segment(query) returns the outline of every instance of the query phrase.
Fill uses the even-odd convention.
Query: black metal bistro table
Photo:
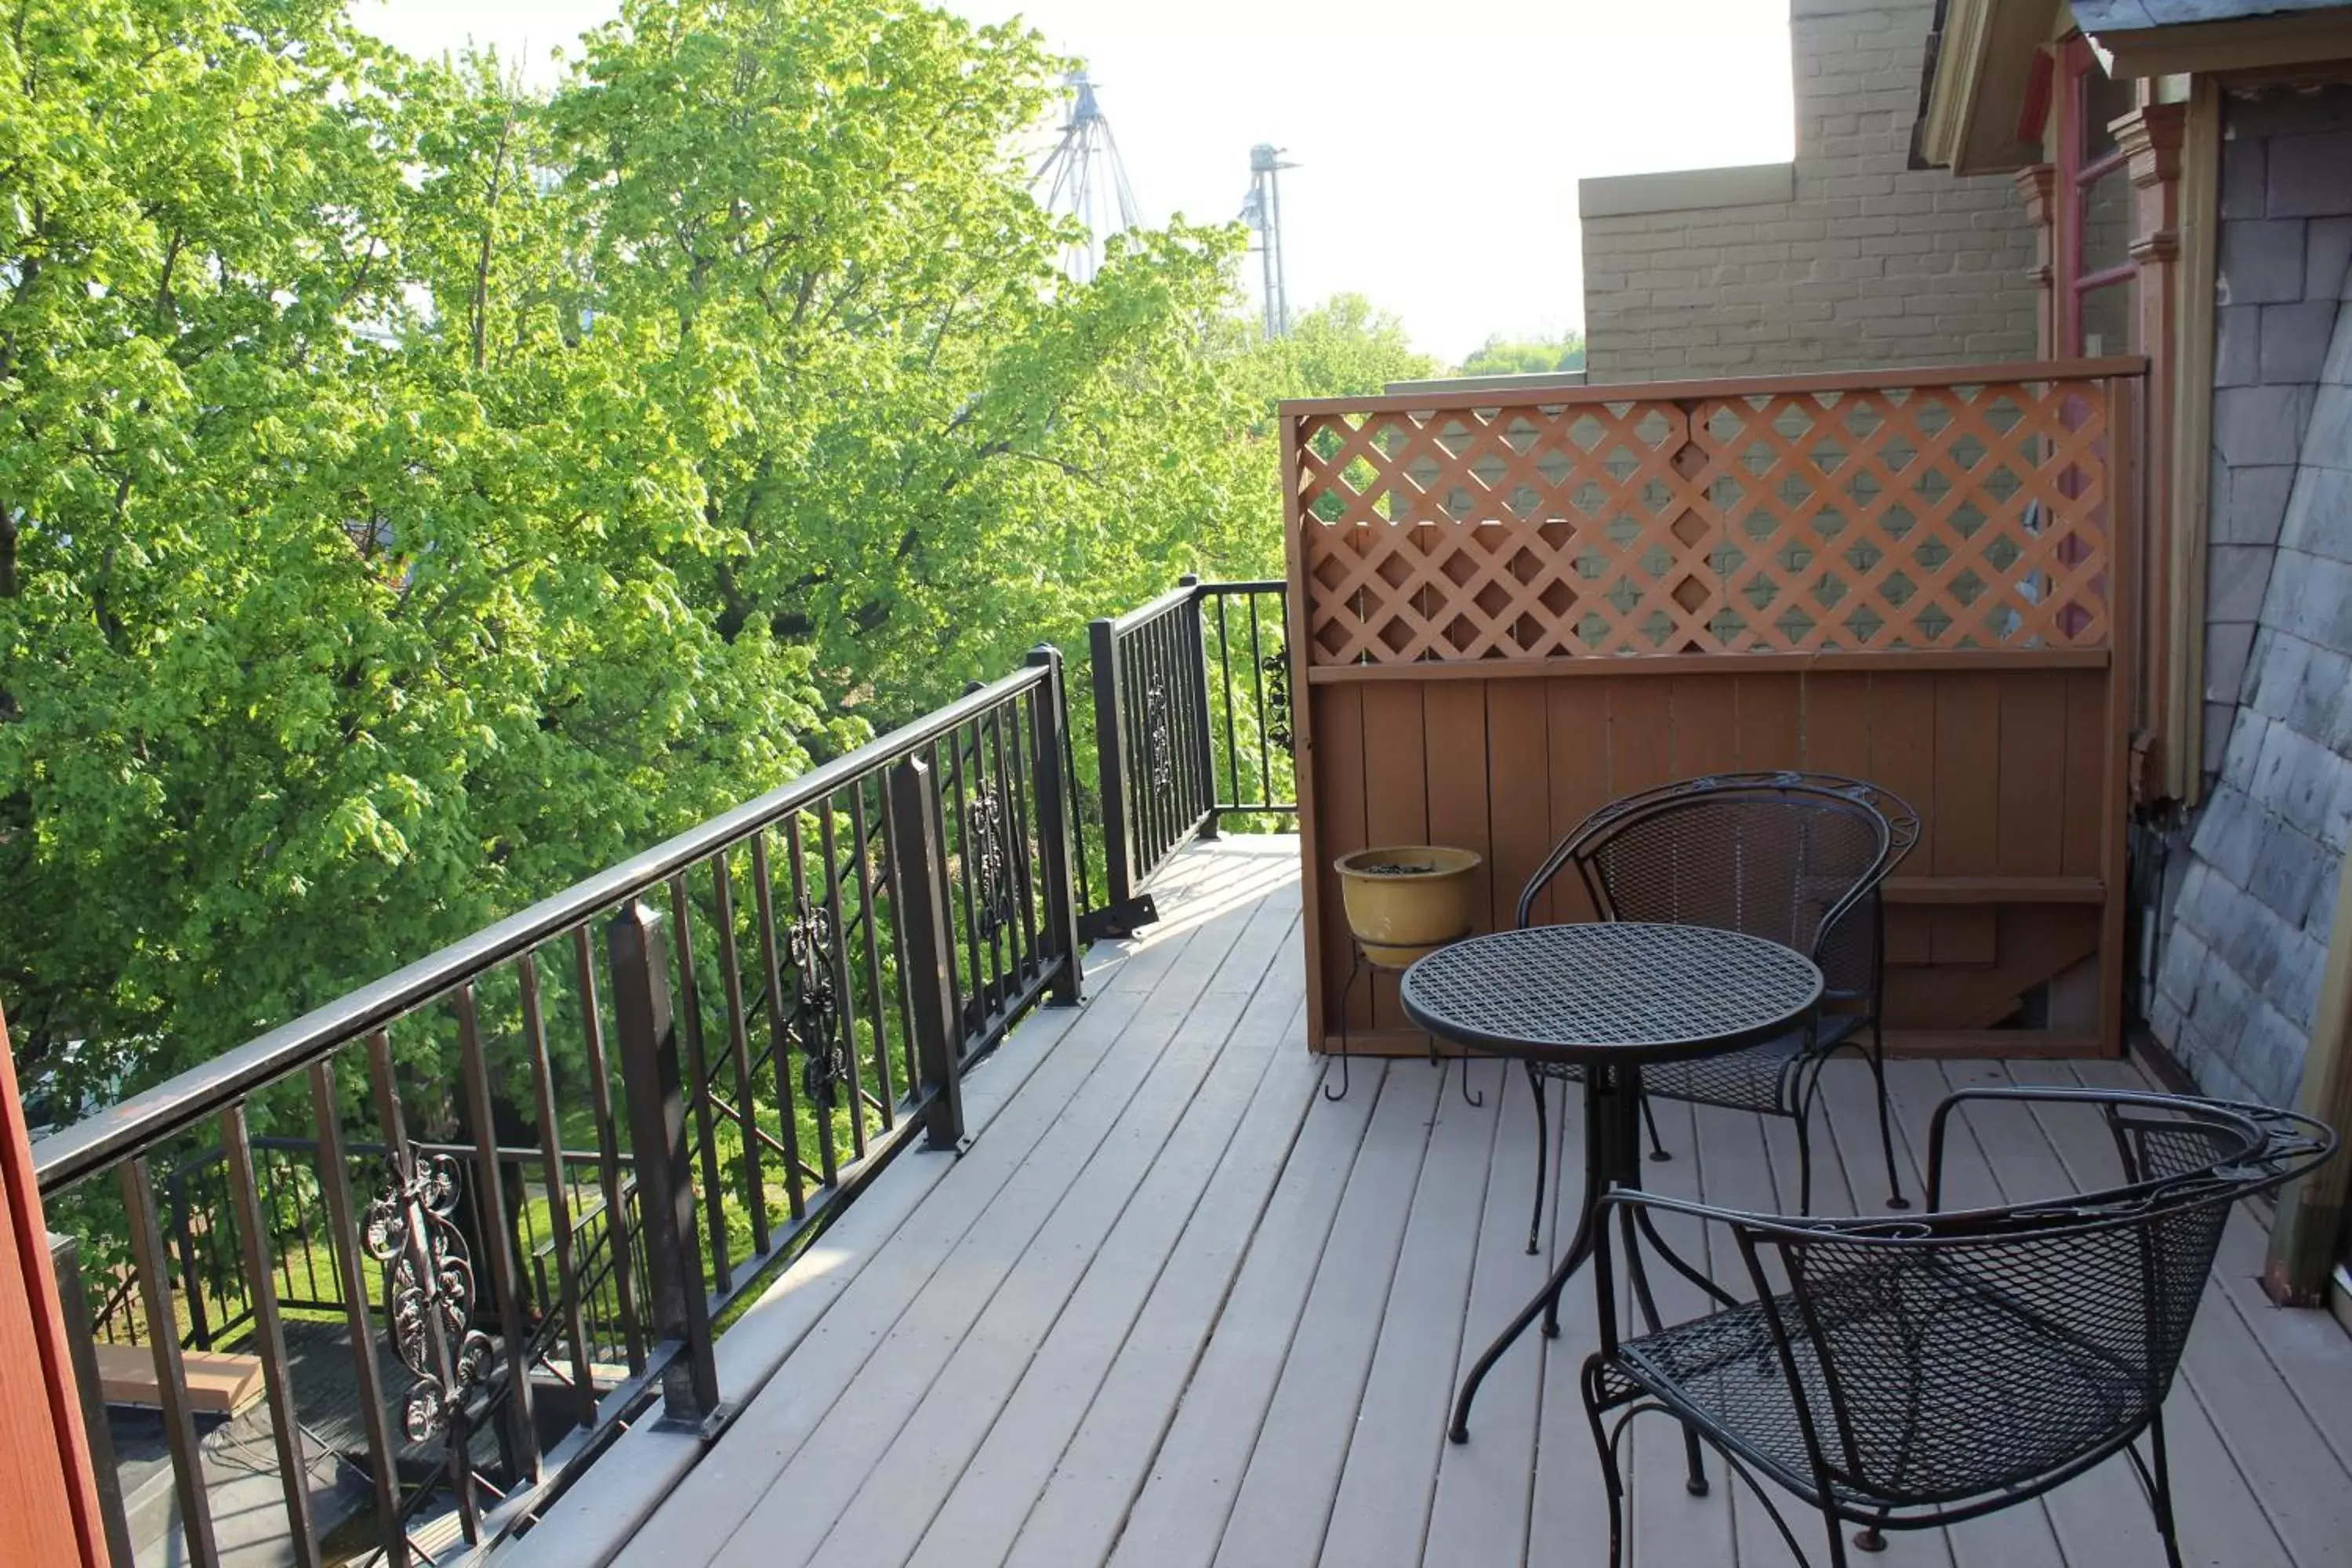
[[[1469,1408],[1486,1374],[1540,1313],[1547,1335],[1557,1335],[1559,1301],[1568,1280],[1590,1259],[1605,1341],[1615,1338],[1611,1258],[1599,1205],[1612,1185],[1638,1186],[1640,1068],[1643,1066],[1736,1050],[1779,1036],[1800,1025],[1820,1002],[1823,983],[1820,970],[1803,954],[1763,938],[1700,926],[1612,922],[1529,927],[1468,939],[1426,955],[1409,967],[1400,985],[1403,1009],[1417,1026],[1439,1037],[1484,1053],[1543,1063],[1577,1064],[1586,1068],[1586,1185],[1577,1231],[1549,1279],[1477,1361],[1457,1395],[1449,1436],[1466,1442]],[[1656,1317],[1637,1266],[1633,1278],[1646,1317]],[[1663,1253],[1677,1268],[1690,1269],[1670,1252]],[[1693,1489],[1700,1486],[1694,1451]]]

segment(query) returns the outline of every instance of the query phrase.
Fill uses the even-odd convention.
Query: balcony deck
[[[1345,1100],[1322,1101],[1303,1031],[1295,838],[1234,838],[1186,851],[1155,886],[1164,922],[1094,961],[1084,1007],[1039,1015],[966,1088],[975,1139],[961,1159],[917,1151],[885,1172],[814,1251],[720,1341],[725,1394],[746,1402],[726,1434],[675,1484],[630,1460],[631,1433],[510,1556],[576,1563],[608,1552],[633,1487],[666,1492],[620,1553],[622,1563],[786,1568],[801,1563],[1019,1565],[1596,1564],[1606,1552],[1601,1495],[1574,1377],[1591,1341],[1590,1305],[1556,1342],[1526,1337],[1486,1384],[1466,1447],[1445,1443],[1441,1424],[1458,1371],[1534,1288],[1545,1266],[1521,1250],[1533,1155],[1529,1096],[1494,1062],[1471,1067],[1481,1110],[1421,1060],[1360,1064]],[[2188,1560],[2233,1568],[2313,1568],[2352,1562],[2352,1343],[2326,1314],[2274,1311],[2253,1283],[2264,1240],[2254,1215],[2234,1215],[2168,1413]],[[2119,1459],[2038,1502],[1945,1533],[1895,1537],[1880,1563],[1958,1568],[2122,1568],[2159,1560],[2137,1488]],[[1733,1486],[1687,1497],[1674,1429],[1654,1420],[1635,1425],[1634,1542],[1642,1564],[1785,1563],[1762,1512]],[[1661,1189],[1756,1206],[1794,1191],[1790,1130],[1741,1114],[1659,1106],[1673,1162],[1646,1167]],[[2095,1128],[1982,1116],[1952,1153],[1954,1202],[2052,1192],[2109,1158]],[[1874,1207],[1882,1194],[1865,1074],[1832,1071],[1819,1208]],[[1948,1086],[2020,1079],[2139,1082],[2127,1065],[1904,1061],[1894,1079],[1907,1152],[1918,1154],[1929,1110]],[[1668,1292],[1659,1281],[1669,1317],[1696,1310],[1696,1291]]]

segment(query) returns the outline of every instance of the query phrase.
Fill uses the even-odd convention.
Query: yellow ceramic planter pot
[[[1411,846],[1366,848],[1339,858],[1333,863],[1341,879],[1344,907],[1350,929],[1370,962],[1384,968],[1402,968],[1427,952],[1466,935],[1473,926],[1473,873],[1483,859],[1475,852],[1445,847]]]

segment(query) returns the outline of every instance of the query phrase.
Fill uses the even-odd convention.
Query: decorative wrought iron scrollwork
[[[1155,789],[1166,790],[1172,784],[1174,773],[1173,744],[1171,731],[1171,705],[1166,686],[1156,680],[1146,689],[1142,729],[1146,771]]]
[[[1291,724],[1291,704],[1289,688],[1289,664],[1286,650],[1277,649],[1261,658],[1261,665],[1265,674],[1265,711],[1264,717],[1266,737],[1272,744],[1286,752],[1294,750],[1295,739]]]
[[[797,913],[785,928],[787,958],[793,970],[795,989],[789,1028],[803,1052],[802,1087],[806,1097],[814,1103],[830,1108],[835,1103],[837,1087],[848,1078],[847,1048],[836,1026],[839,1011],[830,959],[835,935],[828,913],[802,894]]]
[[[469,1328],[475,1279],[464,1237],[453,1220],[460,1186],[457,1163],[448,1155],[434,1155],[404,1166],[396,1157],[386,1161],[386,1185],[369,1205],[362,1238],[370,1256],[389,1266],[386,1286],[387,1313],[394,1350],[418,1381],[406,1395],[402,1427],[410,1440],[423,1442],[447,1431],[469,1391],[483,1383],[493,1350],[488,1337]]]
[[[982,786],[966,806],[966,847],[975,880],[971,891],[982,933],[991,939],[1014,921],[1018,908],[1013,884],[1008,826],[1002,798],[993,787]]]

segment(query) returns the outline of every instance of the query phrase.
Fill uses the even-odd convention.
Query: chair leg
[[[1549,1138],[1548,1123],[1548,1097],[1543,1077],[1529,1065],[1527,1074],[1534,1097],[1538,1132],[1538,1153],[1534,1200],[1526,1252],[1532,1257],[1539,1253],[1541,1225],[1546,1196]]]
[[[1883,1032],[1874,1016],[1872,1022],[1872,1042],[1868,1059],[1874,1075],[1877,1097],[1877,1109],[1883,1152],[1889,1185],[1888,1207],[1901,1211],[1910,1206],[1903,1193],[1893,1144],[1890,1110],[1886,1087]]]
[[[1672,1159],[1671,1153],[1664,1149],[1650,1098],[1644,1093],[1640,1100],[1641,1113],[1652,1145],[1648,1157],[1653,1162],[1666,1162]]]
[[[1810,1196],[1812,1175],[1810,1139],[1810,1095],[1794,1119],[1797,1134],[1800,1173],[1800,1199],[1797,1213],[1801,1215],[1810,1215]]]
[[[1580,1379],[1583,1400],[1601,1463],[1609,1517],[1609,1568],[1622,1568],[1624,1559],[1623,1484],[1615,1445],[1611,1440],[1603,1419],[1601,1365],[1598,1355],[1587,1359]]]
[[[2151,1453],[2149,1471],[2149,1500],[2165,1552],[2168,1568],[2183,1568],[2170,1494],[2162,1413],[2159,1409],[2151,1424],[2149,1431]]]

